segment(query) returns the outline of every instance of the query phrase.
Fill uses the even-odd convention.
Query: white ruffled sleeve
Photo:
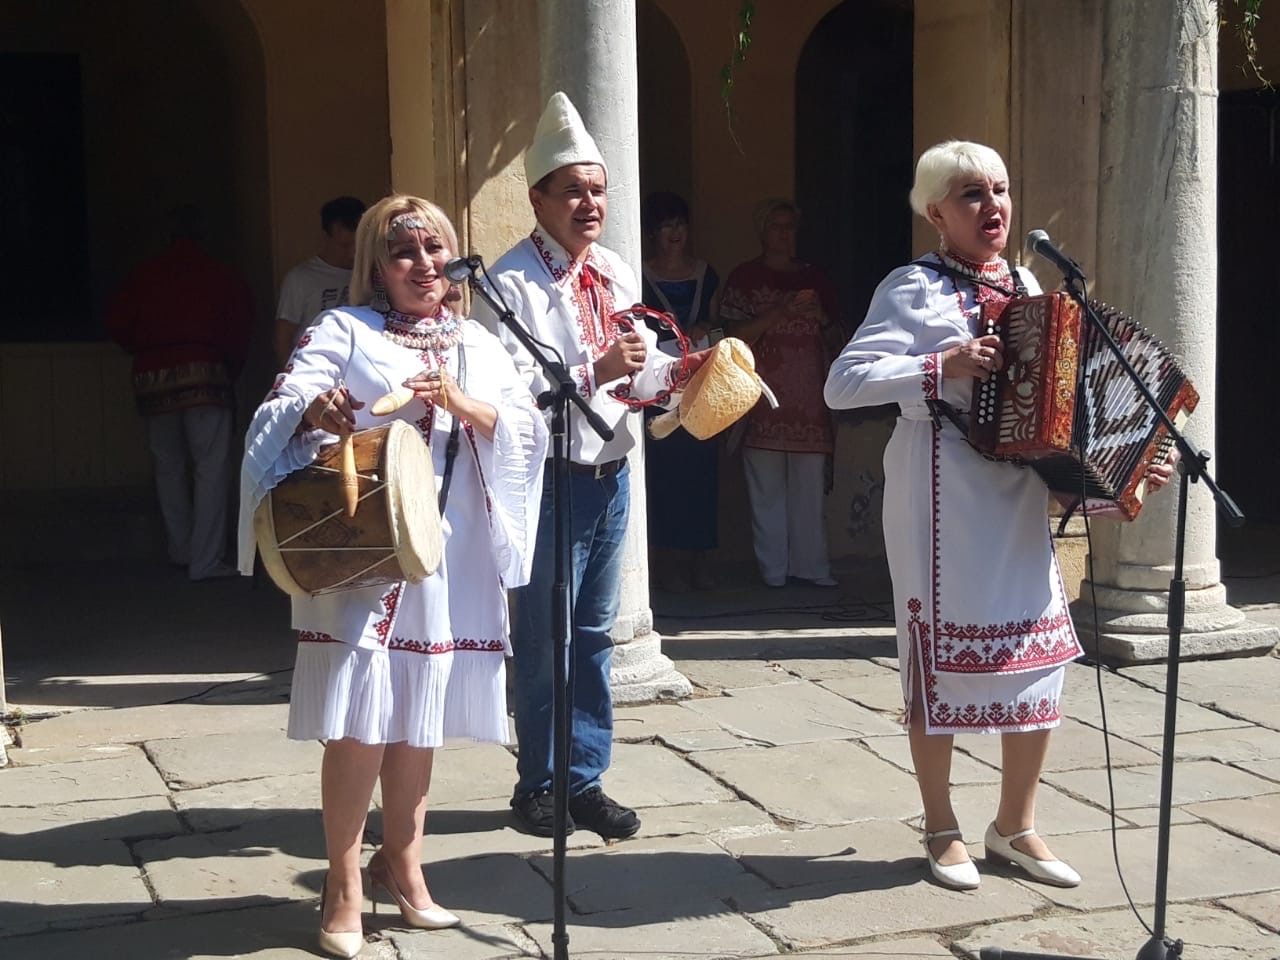
[[[321,446],[338,440],[333,435],[321,430],[296,431],[305,411],[317,395],[335,386],[349,365],[354,341],[351,318],[340,312],[327,312],[300,339],[282,373],[278,375],[270,392],[254,414],[246,435],[240,485],[241,490],[238,535],[238,568],[243,575],[252,575],[256,548],[252,517],[260,502],[287,475],[313,462]]]
[[[941,395],[940,353],[917,354],[917,340],[925,318],[938,315],[929,304],[929,287],[919,267],[905,267],[894,271],[879,285],[872,298],[865,320],[831,366],[824,390],[825,401],[834,410],[893,403],[906,404]]]
[[[472,324],[466,343],[469,369],[485,372],[485,389],[476,396],[496,406],[497,419],[492,442],[476,434],[476,450],[486,485],[490,529],[496,565],[504,587],[513,588],[529,582],[541,504],[543,471],[550,437],[544,417],[535,404],[524,381],[500,342],[477,324]]]

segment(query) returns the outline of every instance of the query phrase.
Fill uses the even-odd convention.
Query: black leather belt
[[[591,476],[596,479],[611,477],[619,473],[627,461],[626,457],[598,464],[582,464],[570,461],[569,466],[571,473]]]

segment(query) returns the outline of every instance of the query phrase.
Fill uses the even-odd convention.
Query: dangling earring
[[[372,292],[370,302],[370,307],[377,312],[385,314],[389,312],[391,308],[388,300],[384,283],[380,271],[375,270],[372,286]]]

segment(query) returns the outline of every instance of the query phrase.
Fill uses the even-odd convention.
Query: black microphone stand
[[[1245,517],[1231,497],[1221,490],[1207,470],[1209,452],[1194,449],[1175,425],[1130,363],[1087,298],[1084,275],[1077,264],[1068,260],[1069,265],[1057,264],[1063,270],[1065,290],[1080,306],[1083,313],[1173,440],[1181,456],[1177,468],[1181,476],[1176,523],[1175,561],[1169,588],[1167,623],[1169,640],[1163,728],[1154,914],[1150,938],[1137,955],[1136,960],[1164,960],[1182,955],[1183,941],[1171,941],[1166,935],[1167,896],[1174,756],[1181,639],[1185,618],[1184,548],[1189,482],[1204,482],[1227,523],[1236,528],[1243,524]],[[1003,951],[999,948],[982,948],[979,960],[1082,960],[1066,956]]]
[[[567,532],[570,518],[568,508],[568,402],[574,402],[592,429],[605,441],[611,440],[615,433],[578,393],[576,385],[563,363],[549,357],[500,298],[493,295],[472,270],[467,280],[472,293],[481,297],[545,373],[552,387],[537,398],[539,408],[551,410],[554,546],[553,583],[551,597],[554,640],[553,661],[553,881],[554,910],[552,940],[555,960],[568,960],[568,937],[565,921],[566,890],[565,861],[567,842],[569,761],[572,742],[570,725],[571,677],[568,666],[572,639],[572,616],[568,581],[570,541]]]

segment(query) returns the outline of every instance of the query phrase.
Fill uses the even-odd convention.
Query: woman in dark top
[[[646,487],[648,499],[648,531],[656,580],[663,588],[677,591],[713,586],[705,555],[718,545],[718,443],[714,440],[699,441],[681,429],[661,440],[646,439]],[[645,305],[672,315],[689,338],[691,351],[705,348],[718,338],[718,275],[705,261],[694,258],[689,250],[689,210],[684,200],[674,193],[655,193],[647,197],[641,213],[650,255],[643,264],[643,294]],[[658,328],[659,348],[679,355],[679,348],[674,333]]]

